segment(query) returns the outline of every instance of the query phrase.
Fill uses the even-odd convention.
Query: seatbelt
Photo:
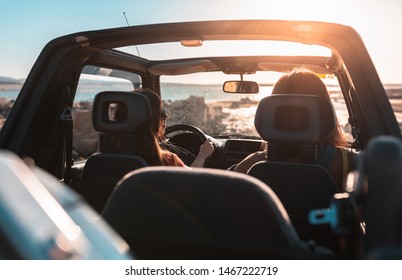
[[[339,148],[341,152],[342,158],[342,186],[344,190],[346,186],[346,182],[349,168],[348,164],[349,166],[348,154],[347,150],[343,148]]]
[[[73,127],[72,108],[71,91],[69,87],[65,87],[63,90],[64,103],[62,112],[60,115],[60,119],[63,124],[64,128],[64,152],[65,162],[63,163],[64,169],[64,183],[70,184],[71,176],[71,167],[73,163],[72,154],[72,141]]]
[[[326,168],[328,168],[336,154],[336,148],[330,145],[324,145],[326,146],[321,146],[319,152],[319,159],[318,164]]]

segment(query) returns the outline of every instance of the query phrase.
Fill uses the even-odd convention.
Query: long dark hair
[[[157,133],[159,126],[159,119],[161,107],[161,101],[159,96],[153,91],[149,89],[143,89],[135,92],[146,96],[150,102],[152,110],[152,117],[150,122],[146,125],[143,128],[137,135],[137,139],[136,139],[138,155],[144,158],[149,165],[162,165],[163,161],[162,160],[161,149],[155,135]]]
[[[160,125],[162,109],[161,100],[157,93],[149,89],[144,89],[137,92],[148,97],[152,108],[152,117],[151,121],[148,126],[145,127],[142,133],[139,134],[137,140],[138,141],[139,155],[143,157],[150,165],[164,165],[168,164],[167,156],[170,152],[164,149],[160,146],[158,133]]]
[[[327,89],[325,85],[322,81],[313,71],[303,68],[297,68],[289,73],[282,76],[276,83],[272,91],[272,94],[298,94],[315,95],[319,97],[324,98],[330,101],[330,97]],[[335,147],[345,147],[347,142],[342,132],[341,128],[337,119],[336,120],[336,128],[323,144],[327,144],[331,145]]]
[[[160,104],[161,104],[159,96],[153,91],[146,89],[147,90],[135,91],[134,94],[140,94],[145,95],[150,102],[152,113],[152,120],[136,130],[138,131],[133,135],[126,135],[116,134],[112,135],[113,151],[135,154],[140,156],[150,165],[162,165],[162,158],[159,144],[155,137],[155,131],[159,125],[159,112],[157,118],[156,115],[160,110]],[[114,113],[114,120],[125,120],[128,116],[127,110],[131,109],[117,103]]]

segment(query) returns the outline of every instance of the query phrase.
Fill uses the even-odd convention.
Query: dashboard
[[[251,139],[218,139],[223,145],[213,154],[210,167],[223,169],[227,169],[236,164],[242,160],[247,156],[255,152],[263,149],[265,141],[261,140]],[[215,161],[213,160],[216,156]]]

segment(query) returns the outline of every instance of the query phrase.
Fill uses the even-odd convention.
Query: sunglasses
[[[161,112],[160,116],[162,120],[166,120],[168,117],[167,113],[166,113],[165,109],[162,109]]]

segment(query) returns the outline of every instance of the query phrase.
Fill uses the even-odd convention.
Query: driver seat
[[[131,171],[149,165],[142,157],[138,156],[135,143],[137,131],[150,122],[151,118],[152,109],[148,98],[144,95],[133,92],[124,92],[107,91],[96,94],[94,101],[92,115],[93,126],[99,133],[99,152],[89,157],[85,165],[78,188],[78,190],[95,210],[100,213],[113,189],[117,182],[126,174]]]

